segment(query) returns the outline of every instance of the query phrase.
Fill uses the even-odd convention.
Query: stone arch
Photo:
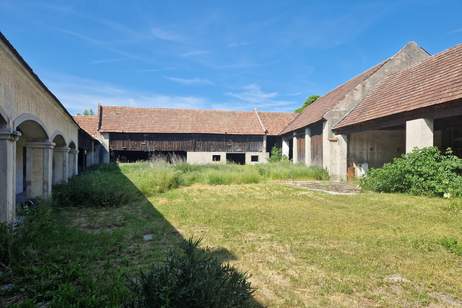
[[[53,145],[49,140],[49,136],[48,131],[44,123],[36,116],[32,114],[26,113],[17,117],[13,122],[13,128],[22,134],[16,143],[16,193],[20,196],[16,199],[20,200],[42,196],[46,197],[51,193],[52,157],[53,153],[52,151]]]
[[[49,136],[48,130],[47,130],[46,126],[41,119],[34,115],[28,113],[24,113],[19,116],[14,120],[13,125],[15,129],[20,130],[23,135],[32,141],[43,141],[48,140]]]
[[[56,130],[50,138],[51,142],[54,144],[52,166],[52,184],[59,184],[67,181],[68,177],[68,162],[69,148],[67,147],[67,143],[62,133]]]
[[[57,130],[55,130],[55,132],[51,135],[50,140],[51,142],[55,143],[55,147],[64,147],[68,144],[64,135],[61,131]]]

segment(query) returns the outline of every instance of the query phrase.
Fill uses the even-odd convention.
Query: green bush
[[[282,148],[277,146],[273,146],[273,147],[271,150],[271,152],[269,160],[271,162],[278,162],[283,160],[287,160],[287,157],[282,155]]]
[[[385,164],[383,168],[375,169],[371,169],[365,177],[361,179],[361,187],[365,189],[380,192],[392,192],[407,193],[419,195],[447,197],[456,196],[462,196],[462,178],[460,174],[462,167],[462,160],[455,156],[449,151],[442,153],[436,148],[430,147],[416,150],[401,157],[394,159],[392,163]]]
[[[181,250],[171,250],[164,263],[154,265],[150,271],[141,273],[133,280],[129,280],[130,288],[134,292],[133,300],[127,303],[127,307],[218,307],[249,307],[254,306],[252,295],[254,291],[248,279],[248,275],[240,272],[228,264],[224,265],[207,250],[203,250],[198,247],[199,241],[189,240],[183,244]]]

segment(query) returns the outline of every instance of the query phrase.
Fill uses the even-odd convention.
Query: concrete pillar
[[[69,176],[69,153],[70,149],[66,147],[66,151],[63,151],[63,182],[66,183],[68,182]]]
[[[330,168],[331,175],[334,180],[345,181],[347,176],[347,159],[348,139],[347,135],[336,135],[335,137],[336,141],[332,143],[334,143],[333,148],[335,149],[332,154],[334,155],[332,163],[331,170]]]
[[[70,149],[69,154],[69,159],[68,164],[69,168],[68,172],[69,178],[78,174],[78,150],[74,149]]]
[[[311,132],[310,128],[306,128],[305,131],[305,164],[308,166],[312,165],[311,164]]]
[[[16,158],[16,142],[21,133],[16,132],[12,132],[8,129],[0,130],[0,222],[7,223],[14,221],[16,212]]]
[[[263,137],[262,148],[261,152],[264,153],[268,151],[266,151],[267,143],[267,135],[264,135]],[[271,149],[270,150],[271,152]]]
[[[53,172],[53,153],[54,143],[48,142],[31,142],[26,144],[26,195],[28,198],[41,197],[45,198],[51,196]]]
[[[298,150],[297,137],[295,131],[293,134],[293,162],[294,164],[298,163]]]
[[[67,147],[60,147],[54,149],[53,158],[53,184],[59,184],[65,182],[67,182],[68,175],[67,170],[67,165],[68,161],[67,158],[69,150],[69,148]]]
[[[433,125],[433,119],[428,119],[421,118],[419,119],[411,120],[406,122],[406,153],[412,152],[415,148],[420,149],[420,148],[429,147],[433,146],[434,137],[433,136],[434,132]]]
[[[289,158],[290,153],[288,152],[290,151],[289,140],[287,138],[283,138],[282,141],[282,155],[286,157],[287,158]]]
[[[105,151],[104,154],[102,163],[108,163],[110,162],[110,158],[109,139],[109,133],[102,133],[101,136],[102,136],[100,140],[103,147]]]

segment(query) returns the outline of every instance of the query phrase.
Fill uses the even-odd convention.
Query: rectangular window
[[[221,161],[221,155],[212,155],[212,161],[217,162]]]
[[[257,155],[251,155],[251,162],[258,162],[259,160],[259,156]]]

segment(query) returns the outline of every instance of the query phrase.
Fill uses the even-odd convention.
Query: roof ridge
[[[268,131],[264,125],[263,122],[260,117],[258,113],[257,108],[254,108],[254,111],[261,127],[262,128],[264,133],[267,134]]]
[[[128,106],[108,105],[103,105],[102,108],[113,108],[134,109],[155,110],[173,110],[190,111],[194,111],[215,112],[225,112],[244,113],[251,114],[255,111],[235,110],[215,109],[210,109],[190,108],[179,108],[159,107],[136,107]]]

